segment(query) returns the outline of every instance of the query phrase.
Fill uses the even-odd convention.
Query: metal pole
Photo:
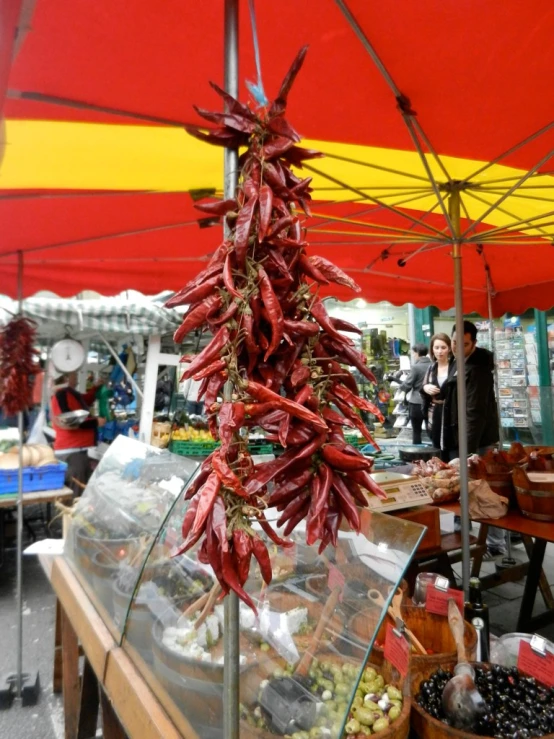
[[[23,521],[23,445],[24,421],[23,410],[19,410],[18,415],[19,447],[18,487],[17,510],[17,564],[16,587],[17,613],[17,650],[16,677],[17,681],[16,690],[17,698],[21,698],[22,692],[23,652],[23,622],[22,613],[23,609],[22,588],[22,575]],[[23,253],[18,251],[18,276],[17,289],[19,305],[18,309],[19,315],[23,315]]]
[[[102,341],[103,341],[111,355],[122,370],[124,374],[131,384],[133,388],[139,397],[143,400],[143,393],[130,373],[122,362],[119,357],[105,337],[99,331],[98,335]]]
[[[224,687],[223,726],[225,739],[240,739],[239,686],[240,667],[239,660],[240,653],[239,644],[239,603],[237,595],[232,591],[225,597],[224,606]],[[239,0],[225,0],[224,35],[224,88],[233,97],[238,98],[238,15]],[[238,180],[238,150],[226,148],[224,154],[224,199],[234,198]],[[226,387],[224,392],[228,394],[231,388]]]
[[[467,459],[468,455],[467,432],[466,397],[465,357],[464,350],[463,309],[462,260],[460,240],[455,240],[453,245],[457,349],[456,353],[457,375],[458,423],[458,448],[460,463],[460,488],[461,518],[462,554],[462,580],[464,592],[467,598],[469,593],[470,565],[470,529],[468,487],[468,474]],[[449,196],[449,213],[456,237],[460,238],[460,192],[454,189]]]
[[[487,292],[488,308],[490,332],[490,338],[491,350],[494,356],[494,368],[493,372],[495,396],[498,405],[499,393],[498,364],[497,366],[495,347],[495,332],[492,308],[492,293],[490,277],[487,272]],[[503,430],[500,415],[499,413],[498,416],[499,446],[501,450],[503,446]]]

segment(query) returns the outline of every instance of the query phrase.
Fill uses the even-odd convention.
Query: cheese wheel
[[[5,454],[0,457],[0,469],[8,470],[13,469],[18,469],[19,465],[19,461],[17,456],[12,454]]]

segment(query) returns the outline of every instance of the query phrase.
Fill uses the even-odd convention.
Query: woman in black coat
[[[449,461],[451,453],[455,450],[456,445],[450,422],[450,400],[452,396],[451,385],[456,382],[455,375],[456,367],[453,355],[452,355],[450,338],[445,333],[438,333],[431,338],[430,353],[433,361],[426,374],[421,392],[423,400],[423,407],[424,417],[428,419],[428,430],[435,448],[440,449],[441,453],[441,459],[445,462]]]

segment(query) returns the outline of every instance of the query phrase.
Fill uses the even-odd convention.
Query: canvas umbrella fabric
[[[360,282],[365,298],[456,308],[486,312],[489,292],[494,313],[549,307],[554,284],[552,180],[553,126],[548,90],[554,66],[550,40],[554,19],[545,0],[503,3],[501,15],[495,2],[474,2],[460,6],[402,0],[386,15],[377,1],[322,2],[259,4],[257,22],[260,49],[268,62],[262,79],[269,88],[302,44],[311,43],[311,57],[289,106],[290,119],[307,138],[305,144],[322,150],[328,158],[309,165],[317,200],[309,231],[313,251],[328,255]],[[191,103],[212,107],[207,79],[220,79],[222,16],[219,2],[206,2],[200,15],[191,4],[173,4],[160,16],[145,1],[133,4],[133,13],[116,12],[106,3],[75,2],[70,15],[63,0],[38,0],[32,26],[12,70],[6,104],[8,148],[1,175],[7,198],[16,190],[49,191],[73,200],[76,190],[114,198],[113,191],[126,191],[130,204],[137,193],[218,190],[221,177],[214,155],[183,132],[184,123],[199,123]],[[72,262],[75,284],[86,277],[80,267],[93,265],[97,257],[113,277],[113,243],[123,247],[117,255],[144,259],[137,272],[149,271],[147,250],[137,248],[144,236],[132,223],[137,211],[129,204],[127,232],[105,233],[87,260],[82,248],[87,236],[38,245],[24,259],[29,270],[52,264],[60,254],[55,280]],[[177,277],[180,285],[197,267],[215,241],[194,235],[179,242],[188,264]],[[0,254],[13,275],[16,255],[27,251],[26,243],[14,249],[6,239]],[[255,76],[252,47],[246,42],[241,60],[244,77]],[[464,581],[468,574],[468,530],[464,525]],[[158,228],[157,253],[165,254],[164,226]],[[464,414],[460,414],[460,455],[465,451]],[[455,256],[457,293],[454,301],[451,256]],[[46,166],[37,167],[41,153]]]

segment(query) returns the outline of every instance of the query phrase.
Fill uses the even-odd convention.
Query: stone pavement
[[[55,599],[36,557],[24,557],[24,670],[39,669],[42,686],[41,697],[38,706],[23,708],[16,704],[7,711],[0,711],[0,738],[21,739],[63,739],[63,714],[60,697],[52,695],[52,671],[55,605]],[[15,563],[12,551],[0,573],[0,678],[15,669],[16,645]],[[490,608],[491,632],[496,635],[515,631],[524,581],[505,584],[485,592],[484,597]],[[544,567],[549,583],[554,586],[554,544],[548,544]],[[518,560],[525,561],[526,555],[522,546],[513,547],[512,555]],[[538,632],[554,642],[554,623]],[[535,614],[545,608],[540,593],[536,597]],[[494,562],[484,562],[483,573],[494,572]],[[459,574],[460,568],[458,564],[455,568]]]

